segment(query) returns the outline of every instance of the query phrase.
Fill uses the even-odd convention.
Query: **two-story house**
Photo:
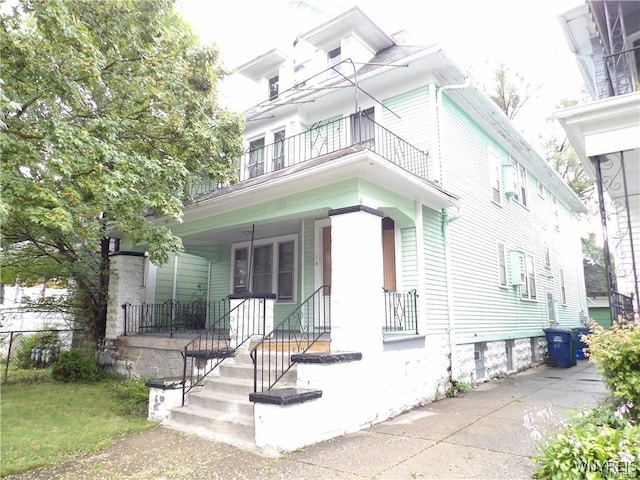
[[[475,382],[527,368],[544,359],[544,327],[583,325],[587,311],[577,216],[585,207],[555,172],[532,148],[504,114],[437,45],[415,46],[398,43],[355,7],[299,36],[289,50],[272,49],[237,69],[263,92],[263,101],[246,111],[246,152],[238,161],[238,182],[233,185],[196,184],[181,223],[170,226],[183,240],[186,252],[172,255],[170,263],[159,268],[148,263],[142,253],[122,252],[113,256],[108,336],[117,340],[118,362],[145,374],[183,377],[184,405],[171,410],[167,422],[235,443],[285,451],[361,428],[443,395],[452,381]],[[158,360],[158,350],[174,351]]]
[[[556,117],[566,132],[586,171],[596,184],[603,232],[605,259],[608,280],[609,304],[612,319],[624,318],[631,319],[640,306],[640,153],[640,3],[625,1],[590,1],[569,11],[559,18],[571,50],[575,55],[579,67],[593,101],[557,112]]]

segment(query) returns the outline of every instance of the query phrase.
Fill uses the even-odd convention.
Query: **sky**
[[[389,35],[403,29],[408,32],[409,44],[439,44],[451,59],[468,72],[479,85],[491,86],[494,69],[503,61],[512,73],[522,74],[535,92],[518,116],[515,122],[532,144],[539,132],[549,128],[545,120],[552,115],[561,99],[577,99],[581,97],[584,84],[560,26],[557,16],[585,2],[583,0],[374,0],[309,0],[313,3],[339,12],[357,5]],[[289,13],[294,0],[178,0],[178,8],[203,43],[216,43],[220,49],[224,66],[233,68],[273,48],[292,43],[297,34],[307,32],[311,27],[293,21]]]

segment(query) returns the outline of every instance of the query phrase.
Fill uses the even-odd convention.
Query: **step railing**
[[[213,327],[209,329],[185,345],[180,351],[183,358],[182,399],[182,406],[184,406],[186,394],[196,386],[201,384],[204,379],[227,358],[234,356],[236,352],[247,340],[256,335],[263,335],[265,330],[266,302],[263,297],[251,297],[245,299],[214,322]]]
[[[385,304],[385,322],[383,326],[383,332],[399,332],[413,334],[418,334],[417,292],[415,289],[405,293],[395,292],[384,290]]]
[[[172,299],[162,303],[133,305],[128,302],[122,305],[124,312],[124,335],[167,333],[172,337],[174,333],[183,332],[190,332],[208,329],[207,318],[217,319],[225,315],[229,310],[229,298],[226,297],[212,302],[198,301],[183,302]]]
[[[282,321],[257,344],[252,347],[250,354],[254,368],[254,392],[271,390],[274,386],[292,367],[291,355],[298,353],[305,353],[324,336],[330,333],[330,287],[322,286],[311,295]]]

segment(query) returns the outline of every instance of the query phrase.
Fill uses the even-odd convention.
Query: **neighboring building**
[[[233,348],[256,349],[256,391],[239,424],[250,423],[243,440],[221,431],[220,422],[231,415],[204,410],[201,397],[214,395],[211,387],[187,394],[186,407],[172,410],[169,421],[224,440],[279,450],[291,449],[367,426],[442,395],[451,381],[476,382],[530,367],[543,359],[545,327],[584,325],[587,307],[577,216],[585,207],[555,172],[532,148],[502,112],[438,46],[411,46],[396,43],[359,9],[354,8],[298,37],[291,52],[273,49],[238,68],[238,73],[250,79],[263,91],[263,101],[245,113],[247,151],[239,160],[237,185],[194,184],[194,199],[185,208],[183,223],[170,226],[182,238],[187,252],[172,256],[168,265],[157,269],[139,254],[123,252],[114,256],[107,334],[117,342],[119,361],[142,374],[180,375],[185,367],[188,381],[196,382]],[[296,389],[286,391],[261,380],[291,358],[297,365]],[[154,355],[144,356],[141,332],[164,331],[172,332],[172,338],[156,342]],[[173,332],[209,328],[189,346]],[[160,362],[157,351],[172,343],[190,363],[183,365],[176,351]],[[215,348],[230,329],[230,338],[221,350]],[[215,368],[217,386],[227,370]],[[311,343],[312,351],[322,348],[329,353],[303,353]],[[245,399],[254,384],[247,380]],[[276,325],[276,333],[259,342]]]
[[[634,1],[588,1],[559,17],[570,48],[576,55],[576,59],[593,101],[560,111],[556,115],[575,149],[586,171],[597,185],[605,245],[605,259],[608,276],[609,302],[612,318],[632,318],[634,308],[639,309],[640,238],[640,2]]]

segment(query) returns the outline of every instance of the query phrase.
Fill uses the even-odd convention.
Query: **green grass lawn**
[[[107,447],[118,437],[150,428],[157,424],[146,421],[146,414],[131,415],[131,403],[119,393],[121,382],[112,379],[90,384],[56,383],[50,381],[28,384],[2,384],[0,394],[0,476],[21,472],[38,467],[55,464],[85,453],[94,452]]]

